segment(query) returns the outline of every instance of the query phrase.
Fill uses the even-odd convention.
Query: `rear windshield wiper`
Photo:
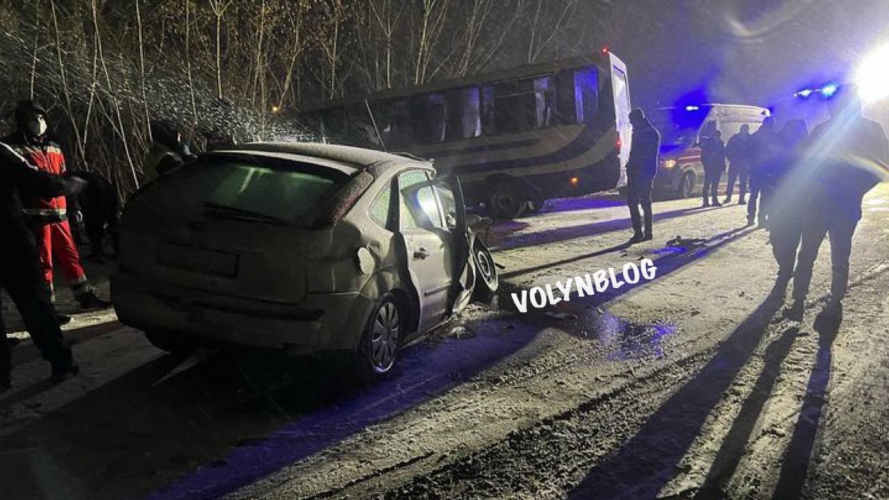
[[[206,202],[201,206],[210,211],[218,214],[236,218],[259,220],[277,223],[280,224],[290,224],[286,220],[263,213],[241,208],[233,207],[210,202]]]

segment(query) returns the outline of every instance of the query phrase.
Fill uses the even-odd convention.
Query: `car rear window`
[[[267,159],[248,157],[208,156],[193,165],[183,168],[165,184],[170,189],[177,191],[182,198],[213,213],[241,218],[271,221],[307,227],[317,215],[323,203],[327,199],[348,181],[348,176],[333,169],[298,162],[271,161]]]

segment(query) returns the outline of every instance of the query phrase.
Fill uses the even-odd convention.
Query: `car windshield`
[[[192,167],[181,170],[170,187],[179,191],[190,200],[199,203],[204,210],[215,216],[305,226],[316,216],[322,201],[344,184],[349,177],[333,170],[306,164],[291,162],[277,162],[270,164],[265,160],[251,158],[219,157],[210,155]]]

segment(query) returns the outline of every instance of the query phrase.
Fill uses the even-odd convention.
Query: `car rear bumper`
[[[307,294],[298,305],[280,304],[221,295],[158,283],[123,272],[118,272],[111,276],[111,295],[119,320],[123,323],[142,330],[162,330],[180,333],[211,341],[281,349],[293,354],[308,354],[312,352],[355,349],[374,305],[374,301],[357,292],[343,293]]]

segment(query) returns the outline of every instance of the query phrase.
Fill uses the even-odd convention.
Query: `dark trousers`
[[[731,200],[734,190],[734,185],[737,179],[739,181],[739,187],[740,197],[743,201],[746,195],[748,186],[748,167],[746,163],[740,162],[731,162],[728,170],[728,174],[726,196],[726,200]]]
[[[84,226],[91,245],[91,256],[96,257],[100,257],[105,255],[104,246],[104,242],[106,235],[110,236],[113,250],[115,254],[119,254],[118,232],[119,218],[116,212],[104,211],[84,211]]]
[[[747,205],[747,217],[748,223],[752,223],[757,220],[757,213],[758,211],[758,219],[760,224],[764,224],[766,220],[766,202],[765,197],[762,192],[762,180],[751,175],[749,180],[750,186],[749,197]],[[757,202],[759,202],[759,210],[757,211]]]
[[[858,221],[849,217],[842,213],[824,215],[822,212],[810,211],[802,214],[802,229],[801,246],[798,257],[798,262],[794,278],[794,288],[793,293],[795,301],[804,301],[807,295],[814,265],[821,245],[826,235],[830,241],[832,266],[831,295],[832,300],[841,300],[845,295],[847,290],[849,277],[849,263],[852,247],[852,240]]]
[[[644,214],[644,220],[645,234],[652,235],[652,207],[651,196],[654,177],[639,176],[639,177],[629,177],[627,188],[627,201],[635,234],[642,234],[642,216],[640,213],[640,205]]]
[[[708,202],[708,196],[714,203],[718,202],[717,196],[719,183],[723,172],[721,169],[710,169],[705,171],[704,183],[702,193],[703,200],[706,205]]]
[[[776,285],[785,290],[793,276],[798,250],[800,245],[802,229],[801,227],[802,221],[799,213],[788,213],[770,221],[770,232],[769,237],[774,257],[779,267]]]
[[[15,304],[34,343],[46,360],[64,362],[71,359],[71,352],[64,344],[61,330],[57,322],[54,308],[50,301],[49,291],[42,279],[35,255],[32,263],[27,259],[13,259],[5,261],[0,271],[0,285],[8,294]],[[6,328],[0,311],[0,377],[8,376],[11,370],[11,355],[6,333]]]

